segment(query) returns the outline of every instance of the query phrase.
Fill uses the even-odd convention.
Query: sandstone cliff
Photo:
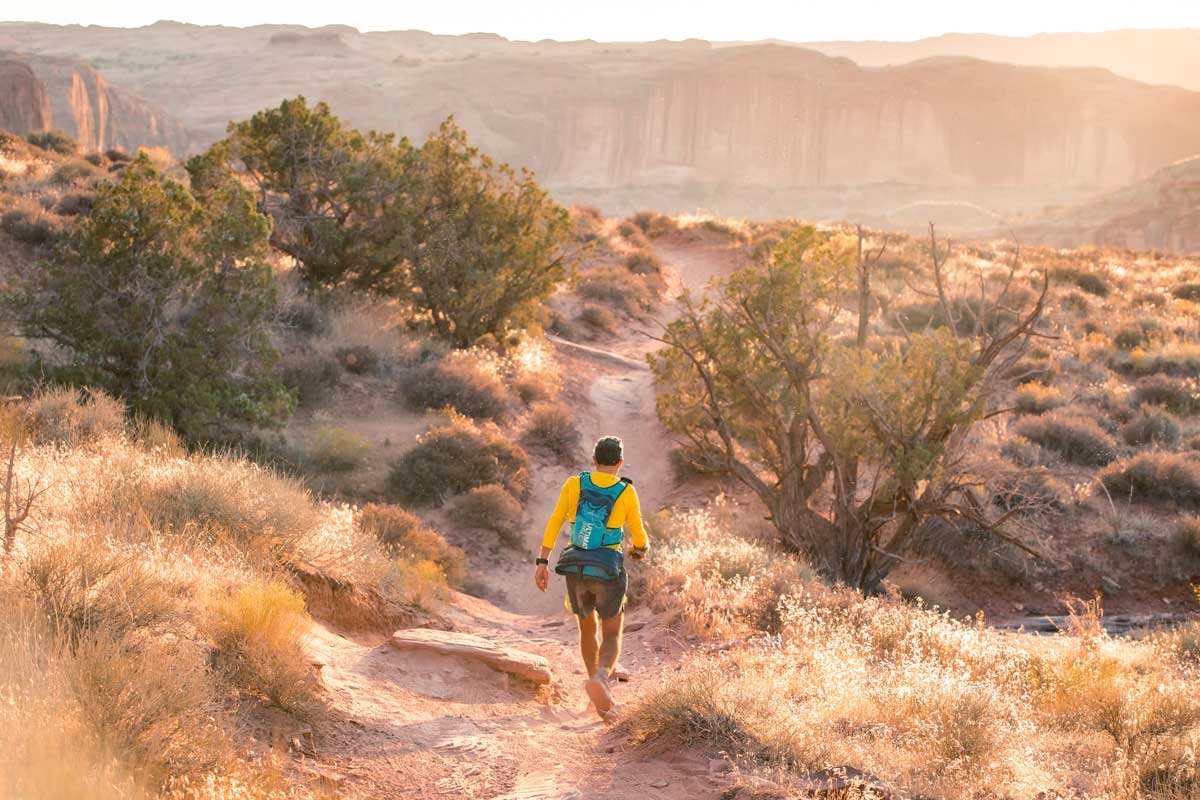
[[[7,57],[0,57],[0,128],[23,133],[47,129],[50,125],[51,113],[50,103],[43,84],[38,80],[31,67],[22,61]]]
[[[223,136],[227,123],[297,94],[329,102],[351,124],[422,138],[448,114],[455,114],[477,143],[503,160],[530,167],[564,201],[593,203],[617,214],[643,206],[678,212],[702,207],[721,213],[762,217],[856,218],[873,224],[920,227],[931,214],[964,230],[1051,204],[1069,206],[1151,176],[1155,171],[1200,151],[1200,93],[1130,81],[1101,69],[1018,66],[945,56],[899,66],[870,68],[792,45],[715,46],[702,41],[637,43],[513,42],[493,35],[441,36],[415,31],[361,33],[346,27],[261,26],[242,29],[160,23],[137,29],[0,24],[0,47],[19,45],[46,57],[81,58],[100,65],[110,81],[137,92],[186,123],[192,150]]]
[[[190,138],[181,122],[134,94],[113,86],[95,68],[72,59],[19,53],[7,53],[0,56],[0,126],[21,133],[57,128],[73,136],[83,150],[101,150],[118,147],[133,151],[142,146],[161,146],[178,153],[186,152]]]
[[[1099,246],[1136,250],[1157,250],[1164,253],[1187,255],[1200,255],[1200,157],[1185,160],[1158,171],[1148,179],[1077,206],[1050,210],[1013,223],[1017,234],[1023,241],[1061,247]]]

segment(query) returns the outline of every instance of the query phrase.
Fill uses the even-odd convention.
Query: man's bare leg
[[[601,620],[601,632],[602,638],[599,651],[598,668],[603,671],[606,677],[610,677],[618,662],[622,645],[623,627],[623,610],[614,616],[608,619]]]
[[[613,702],[609,683],[609,679],[619,657],[623,627],[623,610],[613,617],[601,620],[600,625],[602,635],[597,666],[587,684],[587,692],[601,718],[606,717],[613,707]]]
[[[577,616],[580,639],[580,649],[585,668],[585,673],[590,677],[597,673],[600,647],[598,625],[595,611],[586,616]]]

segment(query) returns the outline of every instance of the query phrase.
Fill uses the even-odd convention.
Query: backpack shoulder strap
[[[626,477],[621,477],[619,481],[628,485],[633,485],[633,479]]]

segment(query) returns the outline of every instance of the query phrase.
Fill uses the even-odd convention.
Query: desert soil
[[[583,691],[584,673],[578,653],[576,623],[565,606],[563,581],[555,575],[547,593],[537,591],[527,559],[474,563],[490,600],[456,593],[442,613],[456,629],[547,658],[556,676],[550,685],[538,688],[468,659],[394,649],[384,636],[350,636],[318,624],[310,638],[310,648],[326,686],[330,715],[313,733],[291,738],[314,780],[326,784],[333,796],[407,798],[492,798],[500,800],[547,798],[693,798],[718,796],[733,779],[722,763],[701,752],[651,753],[626,745],[596,714]],[[556,341],[557,356],[575,378],[565,389],[578,410],[578,424],[585,442],[614,431],[626,442],[626,473],[633,478],[647,514],[672,504],[670,442],[655,416],[652,379],[643,357],[656,343],[631,329],[601,348]],[[676,666],[687,644],[647,608],[635,604],[629,612],[621,666],[630,680],[613,684],[619,712]],[[733,264],[725,246],[684,246],[668,238],[655,244],[667,264],[672,292],[698,288]],[[529,538],[531,550],[568,469],[542,462],[534,469]],[[649,331],[668,321],[677,306],[668,302],[658,318],[646,322]]]

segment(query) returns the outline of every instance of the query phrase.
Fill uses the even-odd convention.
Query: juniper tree
[[[964,441],[972,426],[988,414],[989,389],[1034,333],[1044,307],[1046,283],[1037,299],[1021,309],[1009,307],[1020,265],[1015,260],[999,283],[981,282],[996,289],[975,306],[1005,312],[986,315],[988,324],[970,324],[956,311],[941,250],[931,228],[931,285],[926,292],[953,323],[909,332],[890,341],[876,340],[872,317],[879,312],[871,281],[887,242],[871,253],[860,230],[856,239],[803,228],[779,244],[766,262],[741,269],[720,283],[700,302],[685,301],[684,313],[659,337],[667,346],[649,358],[661,391],[656,405],[660,419],[702,459],[729,472],[761,498],[782,541],[802,553],[828,577],[872,591],[903,557],[907,543],[933,517],[965,520],[1027,549],[1004,525],[1017,511],[993,510],[978,491],[983,482],[963,461]]]

